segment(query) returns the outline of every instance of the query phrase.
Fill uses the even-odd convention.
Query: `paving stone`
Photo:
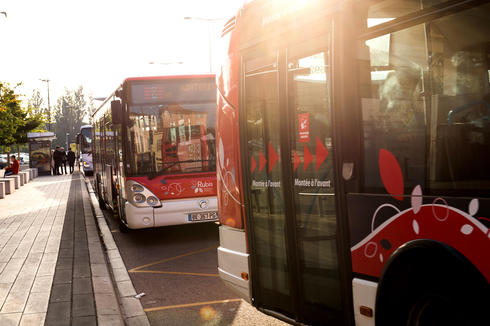
[[[33,313],[31,314],[24,314],[21,319],[19,326],[35,326],[44,325],[45,317],[46,317],[46,313]]]
[[[96,316],[84,316],[82,317],[74,317],[72,320],[72,326],[97,326],[97,320]],[[104,324],[101,324],[101,326],[104,326]]]
[[[65,249],[73,249],[74,247],[74,241],[71,241],[67,239],[68,240],[63,240],[63,238],[60,244],[60,248]]]
[[[95,315],[95,311],[94,298],[93,294],[75,294],[77,295],[73,295],[73,300],[72,307],[73,315],[74,317],[87,316]]]
[[[47,311],[49,299],[50,298],[49,293],[31,293],[29,296],[26,306],[24,310],[24,314],[37,313],[46,313]]]
[[[126,269],[122,268],[114,268],[113,271],[115,282],[126,281],[130,280],[129,274],[128,273]]]
[[[70,269],[59,269],[58,271],[57,269],[54,277],[53,284],[72,283],[72,270]]]
[[[9,283],[14,282],[21,269],[25,259],[19,258],[16,259],[11,259],[7,264],[4,269],[4,270],[0,276],[0,283]]]
[[[19,323],[22,316],[22,314],[20,313],[13,313],[11,314],[0,314],[0,325],[5,326],[17,326]]]
[[[14,283],[0,283],[0,307],[4,305],[3,304],[13,284]]]
[[[2,308],[1,313],[12,313],[23,312],[25,306],[29,295],[29,288],[25,289],[21,289],[16,291],[11,290],[8,295],[4,303]]]
[[[90,266],[87,262],[86,264],[75,264],[73,271],[73,277],[75,278],[79,278],[90,277],[91,275],[91,271]]]
[[[92,272],[92,276],[97,277],[105,277],[109,276],[109,272],[108,272],[106,264],[92,264],[91,267]]]
[[[136,317],[131,317],[126,320],[126,325],[129,326],[150,326],[148,319],[146,316],[134,316]]]
[[[67,302],[71,301],[72,293],[72,289],[71,284],[67,283],[65,284],[53,284],[49,301],[52,302]]]
[[[45,325],[54,326],[65,326],[70,325],[71,315],[71,302],[57,302],[55,303],[50,303],[48,308],[48,312],[46,318]]]
[[[61,269],[72,269],[73,267],[73,258],[71,257],[66,257],[62,258],[60,257],[56,265],[56,270]]]
[[[97,311],[98,314],[105,315],[109,315],[118,314],[120,313],[119,309],[119,305],[114,294],[95,294],[95,299]]]
[[[94,290],[94,293],[98,293],[113,294],[114,292],[111,278],[108,276],[104,277],[92,277]]]
[[[105,264],[106,262],[105,258],[103,253],[97,253],[93,254],[91,251],[90,256],[90,260],[91,264]]]
[[[93,293],[92,286],[92,280],[89,276],[85,278],[74,278],[73,281],[73,294],[86,294]]]
[[[133,285],[131,281],[129,280],[130,281],[125,281],[117,282],[117,285],[119,293],[120,296],[123,297],[133,296],[137,294],[136,293]]]
[[[86,264],[90,264],[90,257],[87,255],[75,255],[74,259],[75,265]]]
[[[114,314],[116,315],[98,315],[97,320],[98,318],[98,325],[109,326],[123,326],[125,325],[120,315],[118,314]]]
[[[124,297],[126,298],[121,298],[122,304],[124,311],[126,317],[133,317],[138,316],[145,315],[140,302],[138,301],[140,300],[133,297]]]
[[[61,248],[59,251],[58,257],[63,258],[69,257],[67,258],[73,257],[73,250],[71,249],[65,249]]]
[[[48,293],[51,291],[51,287],[53,280],[53,276],[43,276],[41,277],[36,277],[34,281],[33,285],[31,289],[31,293],[37,293],[41,292]]]

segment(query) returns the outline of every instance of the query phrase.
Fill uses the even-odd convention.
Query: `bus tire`
[[[101,195],[100,188],[99,186],[101,181],[100,174],[97,174],[95,178],[95,182],[97,198],[98,199],[99,207],[101,210],[105,210],[107,208],[105,203]]]
[[[124,211],[123,207],[120,203],[119,197],[118,197],[116,193],[116,196],[114,200],[114,207],[116,208],[116,212],[118,223],[119,231],[122,233],[127,233],[131,231],[131,229],[125,224],[124,219],[125,219],[124,215]]]
[[[484,325],[485,313],[489,303],[489,286],[485,279],[480,273],[468,260],[455,250],[443,244],[428,240],[420,240],[418,244],[403,249],[401,253],[395,252],[385,267],[377,290],[375,320],[377,326],[429,326]]]
[[[105,202],[99,194],[98,196],[99,208],[102,210],[106,210],[107,208],[107,207],[105,203]]]
[[[119,224],[119,229],[121,233],[128,233],[132,231],[132,229],[131,229],[120,219],[118,220]]]

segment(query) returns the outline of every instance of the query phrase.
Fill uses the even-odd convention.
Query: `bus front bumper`
[[[189,224],[204,222],[211,222],[218,221],[217,209],[217,201],[216,197],[197,197],[199,198],[180,199],[174,200],[162,201],[162,206],[157,208],[149,207],[137,207],[128,202],[125,203],[126,223],[130,229],[137,229],[155,227],[174,225]],[[201,207],[203,201],[206,202],[205,207]]]

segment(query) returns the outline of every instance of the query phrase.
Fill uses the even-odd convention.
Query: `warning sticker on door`
[[[299,142],[306,143],[310,141],[309,117],[309,113],[300,113],[302,114],[298,114],[298,122],[299,138]]]

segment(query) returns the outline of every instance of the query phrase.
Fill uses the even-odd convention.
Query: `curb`
[[[127,325],[150,326],[150,323],[139,299],[135,298],[136,292],[133,285],[113,237],[102,212],[98,205],[98,200],[90,182],[85,179],[84,181],[87,187],[93,212],[98,225],[102,241],[105,247],[109,262],[116,285],[118,298],[123,311],[123,317]]]

